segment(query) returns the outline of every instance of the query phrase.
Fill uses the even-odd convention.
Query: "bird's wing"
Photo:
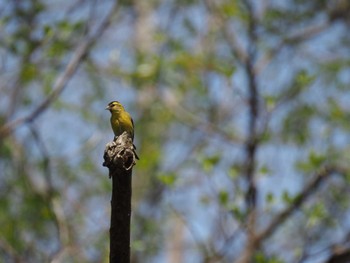
[[[132,132],[133,130],[132,135],[132,140],[134,140],[134,122],[132,117],[130,117],[132,125],[132,129],[133,127]],[[135,148],[136,148],[136,147],[135,146]]]

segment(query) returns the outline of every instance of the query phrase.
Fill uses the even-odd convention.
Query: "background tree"
[[[5,262],[99,262],[108,260],[109,203],[111,187],[106,170],[101,166],[104,144],[112,139],[107,113],[103,109],[108,102],[119,99],[133,115],[136,126],[136,143],[141,160],[134,169],[133,187],[132,262],[347,262],[350,247],[349,204],[349,105],[350,68],[349,1],[245,1],[241,0],[221,1],[53,1],[25,0],[0,3],[0,54],[1,58],[0,113],[0,199],[1,215],[0,254]]]

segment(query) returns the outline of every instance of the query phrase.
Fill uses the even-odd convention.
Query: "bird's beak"
[[[106,110],[110,110],[110,107],[108,106],[104,109]]]

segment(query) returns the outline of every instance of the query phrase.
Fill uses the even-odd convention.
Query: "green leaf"
[[[282,195],[282,199],[285,203],[290,204],[294,199],[289,193],[288,191],[284,191]]]
[[[327,156],[326,156],[322,154],[314,152],[316,151],[311,151],[309,155],[309,159],[310,163],[314,168],[318,168],[327,160]]]
[[[209,70],[213,70],[218,73],[224,75],[222,76],[228,77],[228,78],[232,76],[236,69],[236,68],[232,63],[228,62],[227,62],[222,58],[216,58],[214,57],[209,59],[208,64],[207,66]]]
[[[265,196],[265,198],[267,203],[270,204],[274,203],[275,199],[274,195],[270,192]]]
[[[265,97],[264,95],[264,100],[267,110],[270,111],[274,109],[277,103],[277,97],[275,96],[270,95],[266,95]]]
[[[308,105],[301,105],[291,111],[285,119],[283,123],[282,132],[282,137],[285,141],[289,141],[297,143],[299,145],[305,144],[309,138],[310,134],[309,127],[309,123],[311,119],[315,113],[315,109]]]
[[[52,44],[48,49],[47,54],[49,57],[53,57],[56,58],[60,57],[66,53],[69,50],[70,46],[68,42],[61,40],[57,40],[52,43]]]
[[[307,225],[310,227],[314,227],[319,224],[322,220],[324,220],[327,215],[327,212],[323,204],[322,203],[318,203],[316,204],[310,208],[309,207],[306,211],[306,213],[308,217]]]
[[[235,166],[231,166],[228,171],[228,174],[230,178],[234,179],[238,177],[239,173],[239,167]]]
[[[310,85],[311,84],[312,84],[315,79],[315,76],[313,75],[309,75],[306,70],[300,70],[296,76],[294,85],[298,90]]]
[[[213,169],[215,165],[217,165],[221,158],[221,156],[217,154],[218,155],[213,155],[204,159],[202,162],[203,167],[204,171],[209,172],[213,170],[211,169]]]
[[[257,263],[284,263],[284,261],[275,256],[270,256],[266,255],[261,252],[256,252],[254,256],[254,262]]]
[[[224,206],[226,206],[228,203],[229,199],[229,195],[227,191],[223,190],[221,190],[218,194],[219,203]]]
[[[237,206],[233,206],[231,210],[231,211],[236,219],[241,222],[243,222],[243,221],[245,217],[245,213]]]
[[[31,63],[28,63],[23,65],[20,75],[20,80],[21,78],[22,83],[28,83],[35,79],[38,75],[38,71],[36,65]]]
[[[168,173],[166,174],[162,174],[158,175],[158,177],[157,178],[163,183],[168,186],[173,186],[175,184],[177,177],[175,173]]]
[[[220,11],[224,14],[229,17],[233,17],[237,16],[241,14],[241,11],[238,5],[237,1],[230,1],[226,3],[223,3],[220,7]]]
[[[259,169],[259,173],[263,175],[269,175],[271,172],[267,165],[264,165]]]
[[[315,76],[311,75],[305,70],[301,70],[295,74],[293,79],[288,87],[282,91],[283,92],[277,96],[280,98],[289,101],[294,100],[308,87],[312,84],[315,79]]]
[[[313,150],[310,151],[310,152],[307,160],[303,160],[299,162],[296,163],[296,168],[301,171],[305,173],[310,173],[315,171],[315,170],[320,168],[327,160],[328,159],[326,155],[319,153],[318,153]]]

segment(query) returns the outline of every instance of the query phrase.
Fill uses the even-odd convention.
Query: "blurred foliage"
[[[315,252],[341,243],[350,231],[347,221],[349,213],[350,114],[349,101],[350,41],[348,17],[343,13],[350,7],[343,0],[335,1],[332,5],[323,0],[278,2],[272,1],[262,5],[240,0],[212,1],[119,1],[119,13],[114,16],[108,29],[86,55],[78,70],[60,95],[41,116],[16,128],[12,134],[0,139],[0,210],[0,258],[5,262],[108,262],[109,206],[111,187],[106,170],[101,166],[104,146],[113,137],[109,125],[109,113],[103,110],[108,102],[116,99],[121,101],[134,118],[136,131],[135,142],[140,159],[133,170],[132,262],[235,262],[242,253],[246,241],[248,216],[246,199],[247,179],[244,174],[249,161],[246,153],[248,137],[247,123],[249,118],[249,84],[255,81],[258,91],[258,110],[255,139],[256,147],[254,178],[257,189],[257,229],[263,229],[274,217],[297,200],[306,183],[325,165],[341,165],[346,173],[333,175],[284,221],[280,222],[272,236],[266,238],[252,255],[254,262],[270,263],[291,262],[309,262],[320,257]],[[97,28],[114,1],[68,1],[24,0],[0,3],[0,68],[0,126],[29,114],[52,92],[53,84],[74,54],[76,47]],[[248,74],[247,58],[251,58],[253,74]]]

